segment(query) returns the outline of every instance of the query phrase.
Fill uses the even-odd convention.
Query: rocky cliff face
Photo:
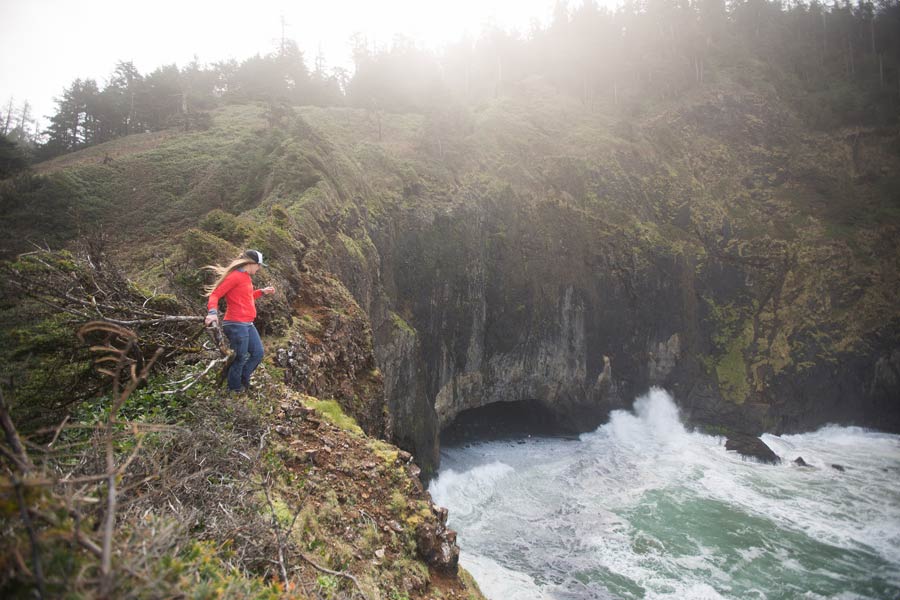
[[[487,118],[466,140],[475,155],[419,177],[418,189],[396,181],[392,199],[361,220],[350,235],[365,242],[364,261],[377,276],[355,287],[342,259],[333,261],[357,299],[367,304],[395,434],[428,467],[437,463],[437,434],[464,410],[504,401],[539,401],[565,429],[588,430],[653,384],[671,389],[692,423],[749,432],[803,430],[834,422],[900,429],[898,396],[897,207],[883,195],[897,162],[894,133],[862,132],[832,136],[807,132],[785,109],[757,96],[727,97],[711,94],[694,105],[635,124],[604,124],[614,135],[577,150],[548,134],[504,148],[503,126]],[[491,151],[515,155],[499,167],[469,138],[491,138]],[[387,190],[382,187],[355,201],[359,213]],[[864,166],[843,161],[856,147],[871,156]],[[408,157],[384,144],[378,159]]]
[[[431,115],[373,115],[359,110],[304,108],[280,125],[248,118],[246,107],[219,114],[214,128],[189,140],[197,147],[208,136],[214,149],[235,138],[234,147],[218,152],[229,159],[229,178],[239,181],[248,166],[233,157],[252,151],[254,188],[241,196],[241,215],[224,218],[215,208],[233,209],[226,191],[213,192],[209,182],[225,169],[211,150],[204,171],[178,179],[180,202],[145,217],[165,223],[200,222],[204,232],[181,235],[182,253],[190,258],[221,242],[229,250],[212,254],[219,261],[239,246],[260,247],[273,260],[285,294],[277,315],[261,315],[289,378],[298,389],[337,397],[371,434],[388,435],[414,453],[426,472],[439,462],[439,433],[463,411],[497,402],[536,401],[565,429],[589,430],[652,385],[667,387],[692,423],[755,433],[796,431],[838,421],[900,431],[900,157],[897,131],[854,130],[824,133],[808,130],[773,92],[722,81],[678,102],[639,116],[594,113],[536,84],[530,100],[499,99],[486,106]],[[98,177],[85,177],[83,185],[128,178],[135,169],[121,156]],[[105,198],[103,189],[88,189],[86,199]],[[110,216],[113,225],[128,216]]]

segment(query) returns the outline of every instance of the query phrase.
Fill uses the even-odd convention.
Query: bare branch
[[[270,497],[269,488],[267,481],[263,481],[262,486],[263,491],[272,516],[272,529],[276,542],[278,553],[278,563],[281,573],[282,581],[285,583],[289,582],[285,563],[284,552],[285,543],[282,537],[281,529],[277,517],[277,513]]]
[[[362,589],[357,579],[351,574],[341,571],[334,571],[321,566],[314,561],[304,553],[300,553],[300,557],[316,569],[324,573],[345,578],[351,580],[355,585],[360,594],[367,600],[369,599],[365,592]]]
[[[180,394],[185,392],[197,383],[214,367],[228,361],[230,357],[223,357],[225,358],[216,359],[210,362],[204,370],[196,376],[191,379],[190,383],[183,387],[175,390],[170,390],[159,392],[163,395]],[[174,383],[181,383],[187,380],[185,379]]]
[[[34,571],[34,576],[39,598],[46,598],[46,590],[40,552],[37,539],[37,534],[27,508],[23,483],[20,477],[13,473],[11,478],[14,486],[21,517],[27,531],[32,551],[32,559]],[[33,468],[33,464],[24,449],[19,438],[17,431],[11,419],[3,393],[0,388],[0,423],[4,431],[6,439],[18,459],[16,462],[23,475],[27,475]]]

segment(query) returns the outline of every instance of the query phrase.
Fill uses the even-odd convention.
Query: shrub
[[[200,226],[203,230],[240,247],[248,235],[250,228],[237,217],[220,209],[214,209],[208,213],[201,221]]]

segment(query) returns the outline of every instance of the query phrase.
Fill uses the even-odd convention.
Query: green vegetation
[[[309,396],[305,401],[312,407],[324,418],[331,423],[344,430],[359,435],[363,435],[362,430],[352,417],[346,415],[338,403],[334,400],[317,399]]]
[[[747,365],[744,357],[744,353],[752,340],[753,332],[752,326],[748,324],[727,346],[724,354],[719,360],[715,368],[716,374],[724,397],[735,404],[741,404],[748,398],[750,390]]]

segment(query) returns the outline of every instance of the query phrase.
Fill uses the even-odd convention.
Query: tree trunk
[[[848,49],[847,58],[847,67],[848,77],[853,77],[855,69],[854,67],[853,52],[852,41],[848,33],[847,44],[847,51]]]
[[[11,96],[8,105],[7,112],[3,129],[1,134],[5,135],[9,132],[9,128],[12,116],[13,104],[13,99]]]
[[[183,117],[184,125],[184,131],[189,131],[188,105],[186,93],[182,92],[181,95],[181,108]]]
[[[132,133],[132,129],[135,117],[134,109],[135,95],[133,90],[131,90],[130,95],[130,107],[128,121],[126,125],[126,134]]]
[[[872,55],[876,53],[875,33],[874,24],[874,16],[870,21],[870,33],[871,49]]]
[[[27,99],[23,104],[20,120],[20,127],[22,131],[22,135],[27,139],[29,138],[28,126],[31,121],[30,114],[31,107]]]

